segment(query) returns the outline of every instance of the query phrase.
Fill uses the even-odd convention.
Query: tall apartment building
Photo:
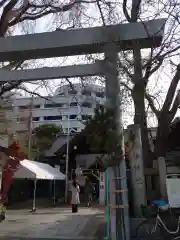
[[[12,142],[14,138],[15,139],[22,143],[22,151],[24,146],[25,148],[24,142],[26,145],[26,139],[28,142],[28,136],[27,132],[29,128],[29,119],[28,113],[26,118],[21,119],[21,123],[20,120],[20,112],[18,112],[18,108],[13,105],[14,99],[12,98],[8,99],[8,103],[7,100],[3,101],[2,99],[0,102],[0,146],[5,147],[9,146]]]
[[[47,96],[43,98],[39,97],[12,97],[12,103],[13,107],[5,107],[6,116],[6,120],[10,120],[14,119],[14,131],[19,132],[23,132],[28,130],[29,122],[31,117],[31,127],[34,128],[44,124],[52,124],[61,125],[65,134],[68,132],[68,127],[70,132],[80,132],[84,127],[83,121],[87,119],[87,116],[91,118],[94,114],[94,109],[98,103],[104,104],[105,98],[104,87],[94,84],[83,86],[80,84],[74,84],[73,87],[66,85],[59,87],[51,97]]]

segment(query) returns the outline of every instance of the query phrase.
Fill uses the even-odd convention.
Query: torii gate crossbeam
[[[42,33],[8,37],[4,38],[0,38],[0,61],[21,60],[56,57],[79,55],[85,54],[100,53],[104,52],[104,46],[109,42],[109,38],[119,47],[119,51],[124,50],[132,49],[132,41],[138,41],[142,49],[143,48],[157,47],[160,46],[163,34],[165,22],[165,19],[161,19],[144,22],[132,23],[124,24],[112,25],[105,27],[82,28],[70,30],[61,30],[52,32]]]
[[[41,80],[53,79],[66,78],[82,77],[87,76],[100,76],[104,75],[103,62],[104,61],[97,61],[96,63],[92,64],[73,65],[69,66],[55,67],[48,67],[32,69],[16,70],[11,70],[13,71],[0,69],[0,82],[12,82],[17,81],[15,82],[21,81],[25,82]]]

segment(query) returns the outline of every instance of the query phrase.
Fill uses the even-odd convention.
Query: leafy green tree
[[[62,133],[63,130],[61,126],[58,126],[54,124],[46,124],[38,127],[33,131],[32,149],[32,156],[35,157],[36,157],[41,154],[52,145],[52,144],[56,139],[58,135],[58,134]]]
[[[93,118],[94,119],[88,119],[86,123],[86,142],[87,140],[89,146],[94,152],[102,154],[100,158],[97,160],[99,160],[101,165],[107,166],[107,164],[112,163],[112,166],[116,160],[119,162],[121,155],[122,152],[121,143],[116,136],[115,132],[116,130],[116,126],[114,121],[113,110],[109,109],[101,105],[99,105],[95,110],[95,114]]]

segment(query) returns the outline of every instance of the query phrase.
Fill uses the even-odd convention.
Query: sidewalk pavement
[[[11,210],[7,212],[7,218],[4,222],[0,223],[0,240],[38,240],[44,239],[45,240],[71,240],[82,239],[93,240],[97,239],[96,234],[98,230],[100,225],[105,221],[105,215],[103,210],[98,209],[84,208],[80,208],[78,213],[72,214],[70,208],[56,208],[52,209],[41,209],[36,211],[38,212],[33,214],[28,212],[28,210]]]
[[[29,210],[9,210],[7,213],[7,217],[5,221],[0,224],[0,240],[85,240],[103,240],[106,235],[105,213],[103,209],[91,208],[86,208],[80,207],[78,213],[72,214],[70,207],[62,207],[60,208],[56,208],[38,209],[36,213],[30,213]],[[135,219],[131,219],[131,229],[132,237],[134,237],[136,228],[142,220],[140,217]]]

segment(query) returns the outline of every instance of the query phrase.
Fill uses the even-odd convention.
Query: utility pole
[[[16,132],[17,128],[18,121],[19,115],[19,110],[17,106],[16,105],[16,99],[13,103],[13,113],[14,117],[12,121],[12,125],[11,126],[10,131],[13,137],[13,141],[15,139],[17,139],[17,130]]]
[[[65,200],[66,204],[68,200],[68,194],[69,180],[68,175],[69,177],[68,171],[69,173],[69,139],[70,129],[70,125],[69,112],[68,114],[68,125],[67,138],[67,142],[66,147],[67,145],[66,152],[66,161],[65,176]]]
[[[31,159],[32,155],[31,157],[32,143],[32,110],[34,102],[34,96],[32,96],[30,105],[30,109],[28,123],[28,157],[31,161]]]
[[[116,45],[111,42],[105,47],[105,65],[106,85],[106,89],[107,107],[113,111],[113,115],[115,124],[114,134],[120,145],[119,155],[114,158],[115,163],[112,163],[110,180],[111,190],[110,194],[113,196],[115,195],[114,199],[114,202],[111,202],[111,220],[116,227],[116,234],[112,234],[112,240],[120,239],[125,240],[129,240],[130,238],[129,218],[128,203],[127,178],[126,180],[126,168],[124,154],[123,124],[122,123],[122,107],[121,102],[122,98],[120,95],[120,81],[118,75],[118,51]]]

